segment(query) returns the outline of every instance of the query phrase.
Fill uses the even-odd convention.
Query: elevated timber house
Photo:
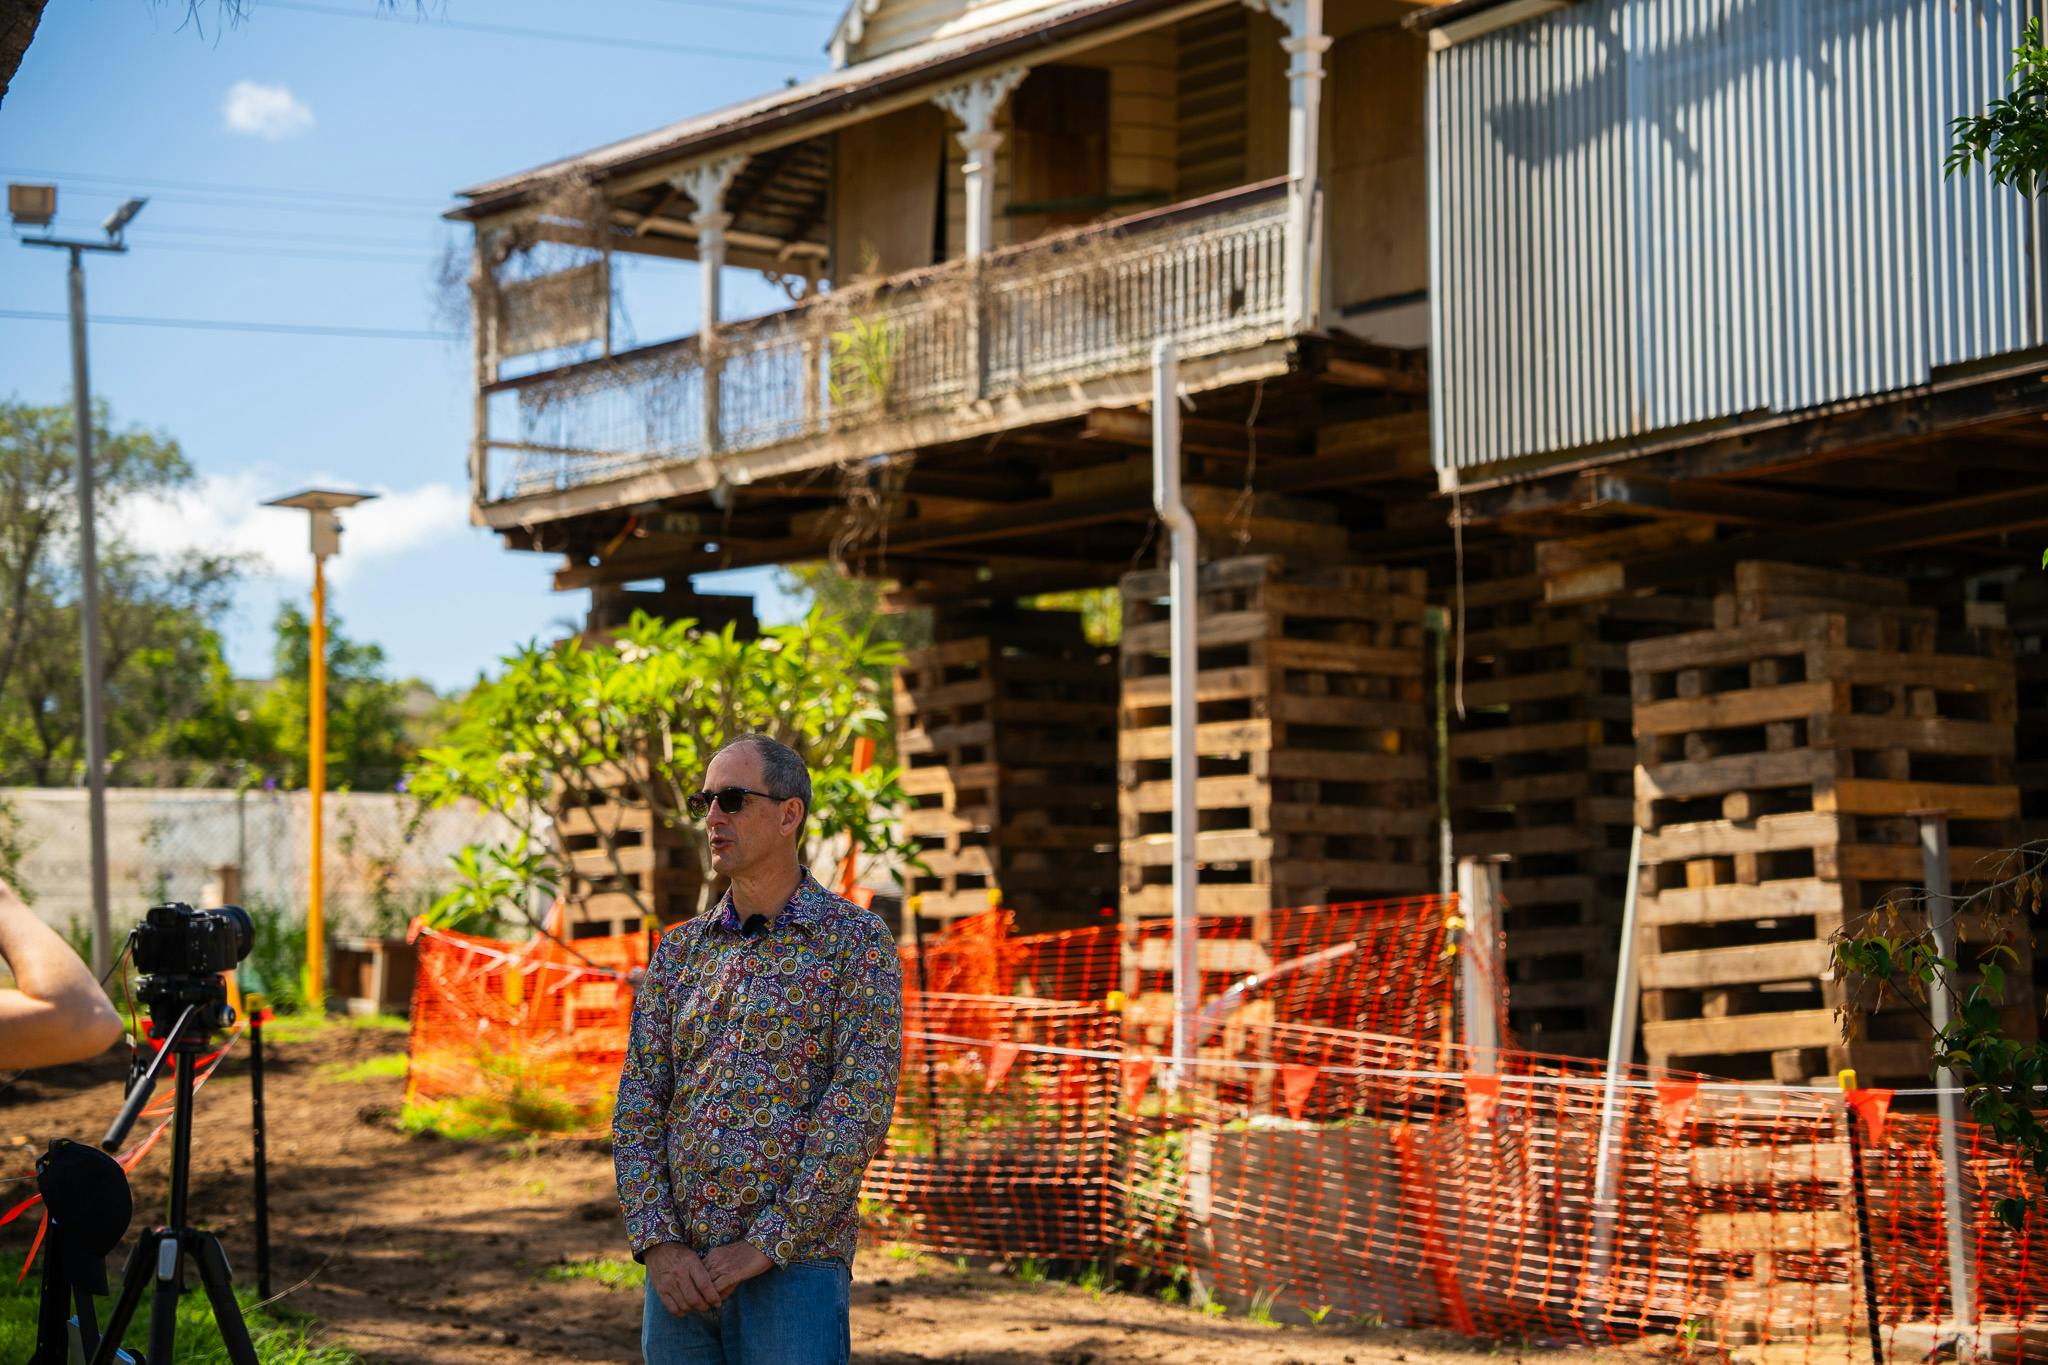
[[[1924,1025],[1882,1012],[1844,1044],[1828,939],[1929,884],[1923,842],[1940,835],[1955,888],[1986,885],[2048,817],[2048,359],[2038,206],[1980,171],[1944,175],[1950,123],[2005,92],[2012,47],[2041,0],[853,0],[833,35],[828,75],[461,192],[475,240],[476,433],[469,460],[473,515],[514,549],[558,557],[557,588],[590,591],[593,631],[634,609],[719,618],[696,575],[824,558],[892,585],[892,605],[932,612],[934,643],[911,657],[895,689],[911,831],[928,844],[916,911],[936,923],[1003,902],[1027,931],[1123,920],[1135,1019],[1163,977],[1170,844],[1163,546],[1151,504],[1151,352],[1164,339],[1179,350],[1188,505],[1202,535],[1199,708],[1202,910],[1247,921],[1209,960],[1219,983],[1277,962],[1276,909],[1436,891],[1452,854],[1499,860],[1508,1025],[1529,1049],[1604,1053],[1636,833],[1642,1054],[1653,1064],[1752,1079],[1925,1074]],[[689,336],[621,345],[618,284],[628,258],[697,263],[702,320]],[[1118,589],[1122,638],[1091,642],[1072,613],[1029,608],[1044,593]],[[738,320],[727,287],[757,272],[787,298]],[[2014,1021],[2037,1014],[2020,981]]]

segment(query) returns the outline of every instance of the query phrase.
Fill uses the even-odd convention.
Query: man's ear
[[[804,818],[805,806],[799,798],[789,798],[783,804],[781,830],[784,835],[794,834],[800,829]],[[794,813],[789,809],[794,805]]]

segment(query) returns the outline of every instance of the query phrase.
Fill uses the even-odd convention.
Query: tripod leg
[[[154,1286],[149,1333],[148,1361],[153,1365],[171,1362],[174,1358],[176,1312],[180,1296],[180,1261],[184,1251],[180,1238],[190,1234],[176,1227],[161,1230],[154,1270]]]
[[[211,1304],[231,1365],[258,1365],[258,1359],[233,1290],[229,1264],[217,1237],[207,1232],[188,1233],[203,1284]]]
[[[68,1365],[69,1348],[67,1318],[71,1295],[68,1277],[62,1268],[61,1232],[45,1250],[42,1269],[37,1336],[37,1350],[30,1365]]]
[[[156,1250],[161,1234],[159,1229],[148,1229],[141,1234],[130,1254],[124,1270],[122,1288],[108,1319],[98,1349],[91,1358],[91,1365],[114,1365],[116,1351],[125,1335],[154,1269]]]

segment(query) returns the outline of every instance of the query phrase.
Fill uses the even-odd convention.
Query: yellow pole
[[[317,1014],[325,1009],[324,946],[323,805],[326,782],[326,687],[324,557],[315,555],[312,613],[310,628],[310,683],[308,747],[311,845],[307,917],[307,1006]]]

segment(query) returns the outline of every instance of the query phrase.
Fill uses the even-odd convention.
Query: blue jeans
[[[679,1317],[670,1313],[650,1284],[646,1289],[642,1341],[646,1365],[846,1365],[850,1357],[850,1267],[842,1261],[826,1259],[795,1261],[742,1282],[714,1311],[693,1311]]]

